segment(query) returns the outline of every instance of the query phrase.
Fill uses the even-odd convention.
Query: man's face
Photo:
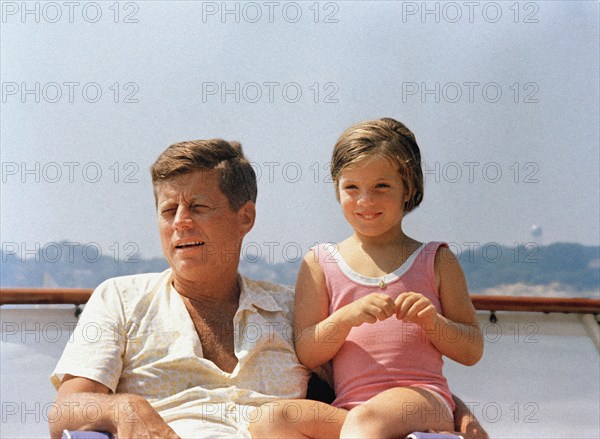
[[[205,281],[216,275],[237,272],[242,239],[253,226],[255,214],[254,203],[248,201],[237,213],[230,209],[227,198],[218,187],[219,170],[199,170],[178,176],[168,181],[158,183],[156,187],[158,223],[163,252],[173,271],[176,283]]]

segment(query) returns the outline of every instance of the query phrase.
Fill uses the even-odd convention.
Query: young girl
[[[462,270],[446,244],[437,242],[421,243],[405,234],[402,225],[403,217],[417,207],[423,198],[423,179],[419,149],[413,133],[401,123],[389,118],[355,124],[344,132],[335,146],[331,167],[336,193],[346,219],[353,228],[353,234],[338,245],[316,245],[305,257],[297,279],[295,314],[296,349],[299,360],[307,367],[312,369],[331,361],[336,398],[331,407],[310,400],[275,403],[275,417],[268,427],[255,430],[254,437],[270,435],[281,437],[401,438],[414,431],[454,431],[454,401],[442,372],[442,354],[465,365],[473,365],[482,357],[483,343]]]

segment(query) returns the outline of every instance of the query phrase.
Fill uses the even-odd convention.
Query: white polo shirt
[[[304,398],[310,372],[298,362],[293,345],[293,291],[289,288],[266,282],[252,281],[240,275],[240,306],[234,318],[234,348],[238,363],[232,373],[223,372],[211,361],[203,358],[202,345],[183,301],[172,285],[171,269],[164,272],[120,277],[107,280],[94,291],[51,377],[52,384],[58,389],[65,374],[88,378],[103,384],[113,392],[138,394],[146,399],[182,438],[248,437],[247,424],[267,414],[255,406],[281,398]],[[115,415],[128,416],[124,408],[115,407]]]

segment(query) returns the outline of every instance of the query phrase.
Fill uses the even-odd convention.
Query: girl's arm
[[[313,368],[325,363],[335,356],[347,337],[351,329],[364,323],[374,323],[379,320],[384,320],[394,314],[394,302],[389,296],[377,293],[371,294],[339,309],[329,316],[329,299],[324,274],[316,258],[320,256],[311,251],[305,256],[300,268],[296,284],[294,317],[295,339],[295,349],[300,362],[308,368]]]
[[[436,325],[436,336],[432,342],[444,355],[462,364],[473,365],[481,359],[483,352],[483,339],[472,303],[468,292],[466,280],[460,264],[448,247],[441,247],[436,254],[434,267],[439,290],[441,304],[444,315],[438,315],[438,325]]]
[[[314,368],[329,361],[338,351],[349,332],[332,322],[327,320],[328,316],[329,300],[325,282],[325,276],[316,258],[320,256],[312,249],[306,254],[299,270],[295,290],[294,323],[295,333],[295,347],[298,358],[302,364],[309,368]]]
[[[441,247],[436,254],[434,266],[441,304],[444,315],[439,314],[431,302],[420,294],[411,292],[401,294],[396,300],[398,318],[417,323],[423,328],[432,344],[444,355],[453,360],[465,365],[473,365],[479,361],[483,352],[483,340],[471,301],[468,292],[465,277],[459,263],[453,253],[447,247]]]

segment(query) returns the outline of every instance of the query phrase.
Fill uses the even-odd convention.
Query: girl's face
[[[387,158],[379,157],[373,157],[364,160],[343,170],[338,183],[340,202],[344,215],[357,234],[367,237],[379,237],[389,233],[395,235],[400,227],[404,215],[403,206],[409,195],[406,191],[396,165]]]

